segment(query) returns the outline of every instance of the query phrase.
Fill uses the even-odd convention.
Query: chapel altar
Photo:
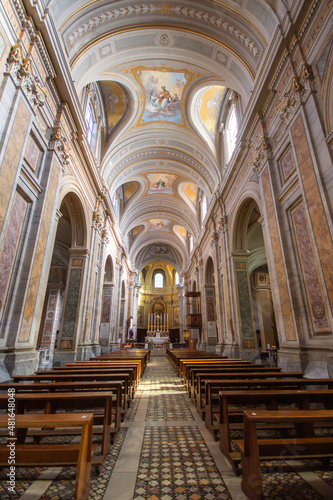
[[[145,338],[145,343],[148,348],[150,343],[154,348],[161,348],[165,347],[170,341],[169,334],[168,315],[158,314],[152,314],[148,313],[148,324],[147,335]]]

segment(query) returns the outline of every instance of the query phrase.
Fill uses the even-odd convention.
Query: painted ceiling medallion
[[[177,177],[176,175],[160,173],[153,173],[148,175],[149,187],[148,194],[153,194],[158,193],[169,194],[173,195],[174,193],[172,186]]]
[[[205,74],[186,69],[176,69],[168,67],[164,63],[159,67],[132,66],[122,70],[123,73],[127,73],[132,75],[141,87],[143,99],[141,115],[135,127],[146,125],[153,122],[158,123],[168,122],[185,128],[189,128],[183,118],[186,105],[184,97],[187,86],[196,78],[201,77]]]
[[[150,219],[149,221],[151,225],[150,230],[151,231],[156,231],[160,230],[165,231],[169,231],[169,229],[170,221],[165,219]]]
[[[168,35],[164,33],[165,34],[160,35],[160,43],[163,45],[168,45],[170,43],[170,39]]]

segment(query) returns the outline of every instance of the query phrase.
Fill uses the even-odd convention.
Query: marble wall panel
[[[75,333],[75,329],[77,312],[77,308],[81,281],[82,269],[72,269],[70,274],[68,291],[66,305],[65,304],[64,321],[62,334],[62,338],[73,338]]]
[[[242,338],[253,337],[254,334],[250,299],[248,283],[248,275],[247,271],[239,271],[239,269],[236,273],[237,277],[238,291],[239,305],[241,324],[241,334]]]
[[[297,340],[296,334],[293,321],[292,311],[286,275],[280,239],[278,229],[278,225],[275,213],[273,199],[273,194],[271,189],[269,175],[266,168],[262,173],[261,177],[265,201],[267,217],[267,225],[269,229],[275,266],[282,312],[283,316],[283,320],[285,328],[286,340]]]
[[[17,111],[7,146],[0,172],[0,231],[2,228],[3,224],[12,192],[16,175],[19,165],[20,158],[28,127],[29,126],[30,114],[22,98],[17,109]]]
[[[111,296],[104,293],[103,299],[102,312],[102,323],[109,323],[110,321],[110,314],[111,300]]]
[[[319,277],[312,245],[309,232],[304,205],[303,203],[300,203],[291,213],[295,232],[298,250],[302,267],[303,276],[310,308],[310,313],[313,326],[314,329],[317,333],[323,330],[327,330],[329,326],[326,309]]]
[[[215,306],[215,294],[214,290],[206,290],[206,297],[207,317],[207,321],[215,321],[216,317]]]
[[[41,152],[37,144],[34,139],[30,136],[28,142],[28,143],[25,154],[25,159],[27,162],[30,168],[35,172],[38,164],[41,153]]]
[[[40,230],[30,278],[28,291],[25,304],[22,322],[18,342],[28,342],[30,337],[30,330],[36,303],[37,295],[40,282],[42,269],[49,232],[57,188],[60,171],[60,166],[58,162],[54,161],[51,174],[48,191],[46,196],[45,209],[40,224]]]
[[[333,246],[326,215],[322,202],[320,189],[315,172],[303,122],[300,114],[295,121],[291,130],[295,148],[298,165],[304,188],[306,202],[310,217],[322,268],[330,301],[333,307]]]
[[[16,193],[9,220],[0,257],[0,317],[1,317],[6,298],[7,291],[11,276],[16,254],[28,205],[28,203],[17,193]]]
[[[295,170],[295,164],[292,151],[290,147],[279,161],[281,167],[284,179],[286,181]]]

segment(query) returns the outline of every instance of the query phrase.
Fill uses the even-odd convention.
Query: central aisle
[[[126,435],[104,496],[104,500],[190,500],[246,499],[240,488],[240,478],[234,477],[230,467],[219,450],[218,446],[205,427],[175,374],[163,351],[153,350],[150,362],[142,379],[139,390],[124,424]]]

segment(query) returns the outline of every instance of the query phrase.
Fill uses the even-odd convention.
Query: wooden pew
[[[126,360],[122,361],[116,360],[104,360],[96,361],[92,361],[79,361],[75,363],[68,363],[63,367],[53,367],[54,370],[58,370],[63,368],[67,369],[82,368],[87,368],[91,369],[98,368],[115,368],[119,367],[122,368],[131,367],[135,367],[135,375],[139,384],[141,378],[142,372],[142,365],[140,360],[132,360],[130,361]]]
[[[19,393],[15,395],[16,410],[16,414],[29,414],[38,410],[44,410],[45,414],[53,414],[60,410],[65,411],[82,409],[81,413],[85,414],[89,406],[89,413],[93,413],[93,432],[96,431],[95,426],[102,426],[101,437],[101,454],[93,456],[93,464],[102,465],[110,448],[112,409],[112,392],[98,391],[86,392],[51,393]],[[0,394],[0,409],[7,409],[8,401],[8,396],[5,394]],[[38,432],[38,436],[50,435],[50,431],[44,431]],[[57,435],[61,434],[58,429],[51,435]],[[74,431],[69,431],[70,435]]]
[[[18,441],[15,447],[15,467],[20,466],[67,466],[76,465],[77,467],[74,500],[84,500],[88,499],[90,491],[90,477],[92,458],[96,450],[96,445],[92,444],[92,437],[93,415],[89,414],[68,414],[46,415],[41,414],[25,415],[16,415],[16,420],[15,424],[17,430],[36,428],[81,428],[81,439],[79,444],[25,444]],[[0,466],[8,467],[9,449],[5,443],[4,445],[0,445]],[[0,428],[5,429],[8,425],[8,415],[0,415]]]
[[[180,367],[179,365],[180,372],[180,376],[183,384],[187,387],[189,376],[190,370],[196,368],[205,367],[208,369],[221,366],[232,366],[236,367],[241,366],[252,366],[252,362],[244,361],[237,359],[232,360],[226,359],[222,360],[216,360],[194,361],[180,360]]]
[[[126,411],[130,405],[131,391],[129,383],[130,377],[128,374],[92,374],[83,373],[85,374],[72,373],[66,374],[55,372],[51,374],[14,375],[13,378],[14,382],[28,382],[30,381],[39,384],[50,381],[57,382],[64,382],[71,383],[79,381],[84,382],[98,382],[96,383],[107,382],[122,381],[124,385],[125,397],[125,407],[122,412]]]
[[[244,410],[253,410],[260,404],[260,409],[271,410],[296,409],[309,410],[318,408],[312,408],[311,405],[321,405],[326,409],[333,409],[333,389],[329,390],[271,390],[263,391],[259,390],[253,391],[220,391],[219,429],[220,439],[220,448],[233,467],[235,473],[238,474],[238,465],[240,461],[240,453],[232,449],[232,442],[231,431],[236,430],[243,430],[243,414]],[[286,430],[290,425],[283,422],[279,424],[279,429]],[[276,423],[273,428],[277,428]],[[292,408],[293,404],[296,407]]]
[[[301,457],[312,458],[329,458],[333,456],[333,437],[329,436],[323,437],[316,437],[310,426],[314,423],[322,423],[324,428],[327,422],[331,425],[333,421],[333,410],[315,410],[273,411],[257,410],[244,412],[244,440],[237,440],[236,443],[241,453],[242,469],[242,490],[252,500],[260,500],[264,498],[260,465],[260,460],[283,459],[287,457],[297,458]],[[257,439],[257,424],[277,424],[281,422],[291,423],[295,426],[297,433],[297,438]]]
[[[143,367],[143,372],[150,358],[150,349],[145,350],[133,349],[129,350],[124,348],[124,350],[120,350],[100,355],[89,359],[93,361],[98,360],[117,360],[132,359],[141,360]]]
[[[194,361],[200,359],[226,359],[226,356],[209,353],[205,351],[199,351],[182,349],[180,350],[167,350],[168,357],[177,375],[179,371],[180,360],[192,359]]]
[[[15,389],[15,394],[36,393],[56,393],[91,391],[112,391],[113,398],[112,405],[111,434],[115,435],[119,430],[121,422],[121,409],[125,414],[126,408],[126,394],[124,384],[120,381],[111,382],[107,381],[98,382],[94,381],[90,382],[78,382],[56,382],[48,383],[44,382],[40,383],[24,383],[20,382],[0,383],[0,391],[5,391],[6,395],[8,393],[8,389]]]
[[[288,378],[290,372],[278,375],[279,378],[262,379],[258,378],[236,379],[205,380],[205,424],[216,440],[219,429],[219,415],[218,417],[219,392],[225,390],[274,390],[278,389],[283,390],[303,390],[311,387],[318,388],[318,386],[323,386],[333,390],[333,379],[318,379],[296,378]],[[281,379],[281,375],[287,377]]]
[[[192,368],[190,371],[191,378],[189,382],[189,395],[196,406],[197,404],[197,395],[204,395],[204,380],[217,378],[221,375],[228,373],[232,376],[238,373],[242,374],[251,373],[264,373],[268,376],[271,374],[275,375],[281,372],[281,370],[270,367],[265,367],[265,365],[228,365],[224,366],[218,366],[211,369],[207,368]],[[202,384],[199,387],[198,381]]]
[[[129,386],[132,388],[131,393],[133,398],[138,384],[137,371],[137,367],[126,367],[128,368],[121,367],[113,368],[107,367],[75,367],[71,368],[63,367],[58,367],[51,370],[41,370],[36,372],[37,375],[44,374],[54,374],[52,373],[71,374],[73,373],[82,374],[129,374]]]

